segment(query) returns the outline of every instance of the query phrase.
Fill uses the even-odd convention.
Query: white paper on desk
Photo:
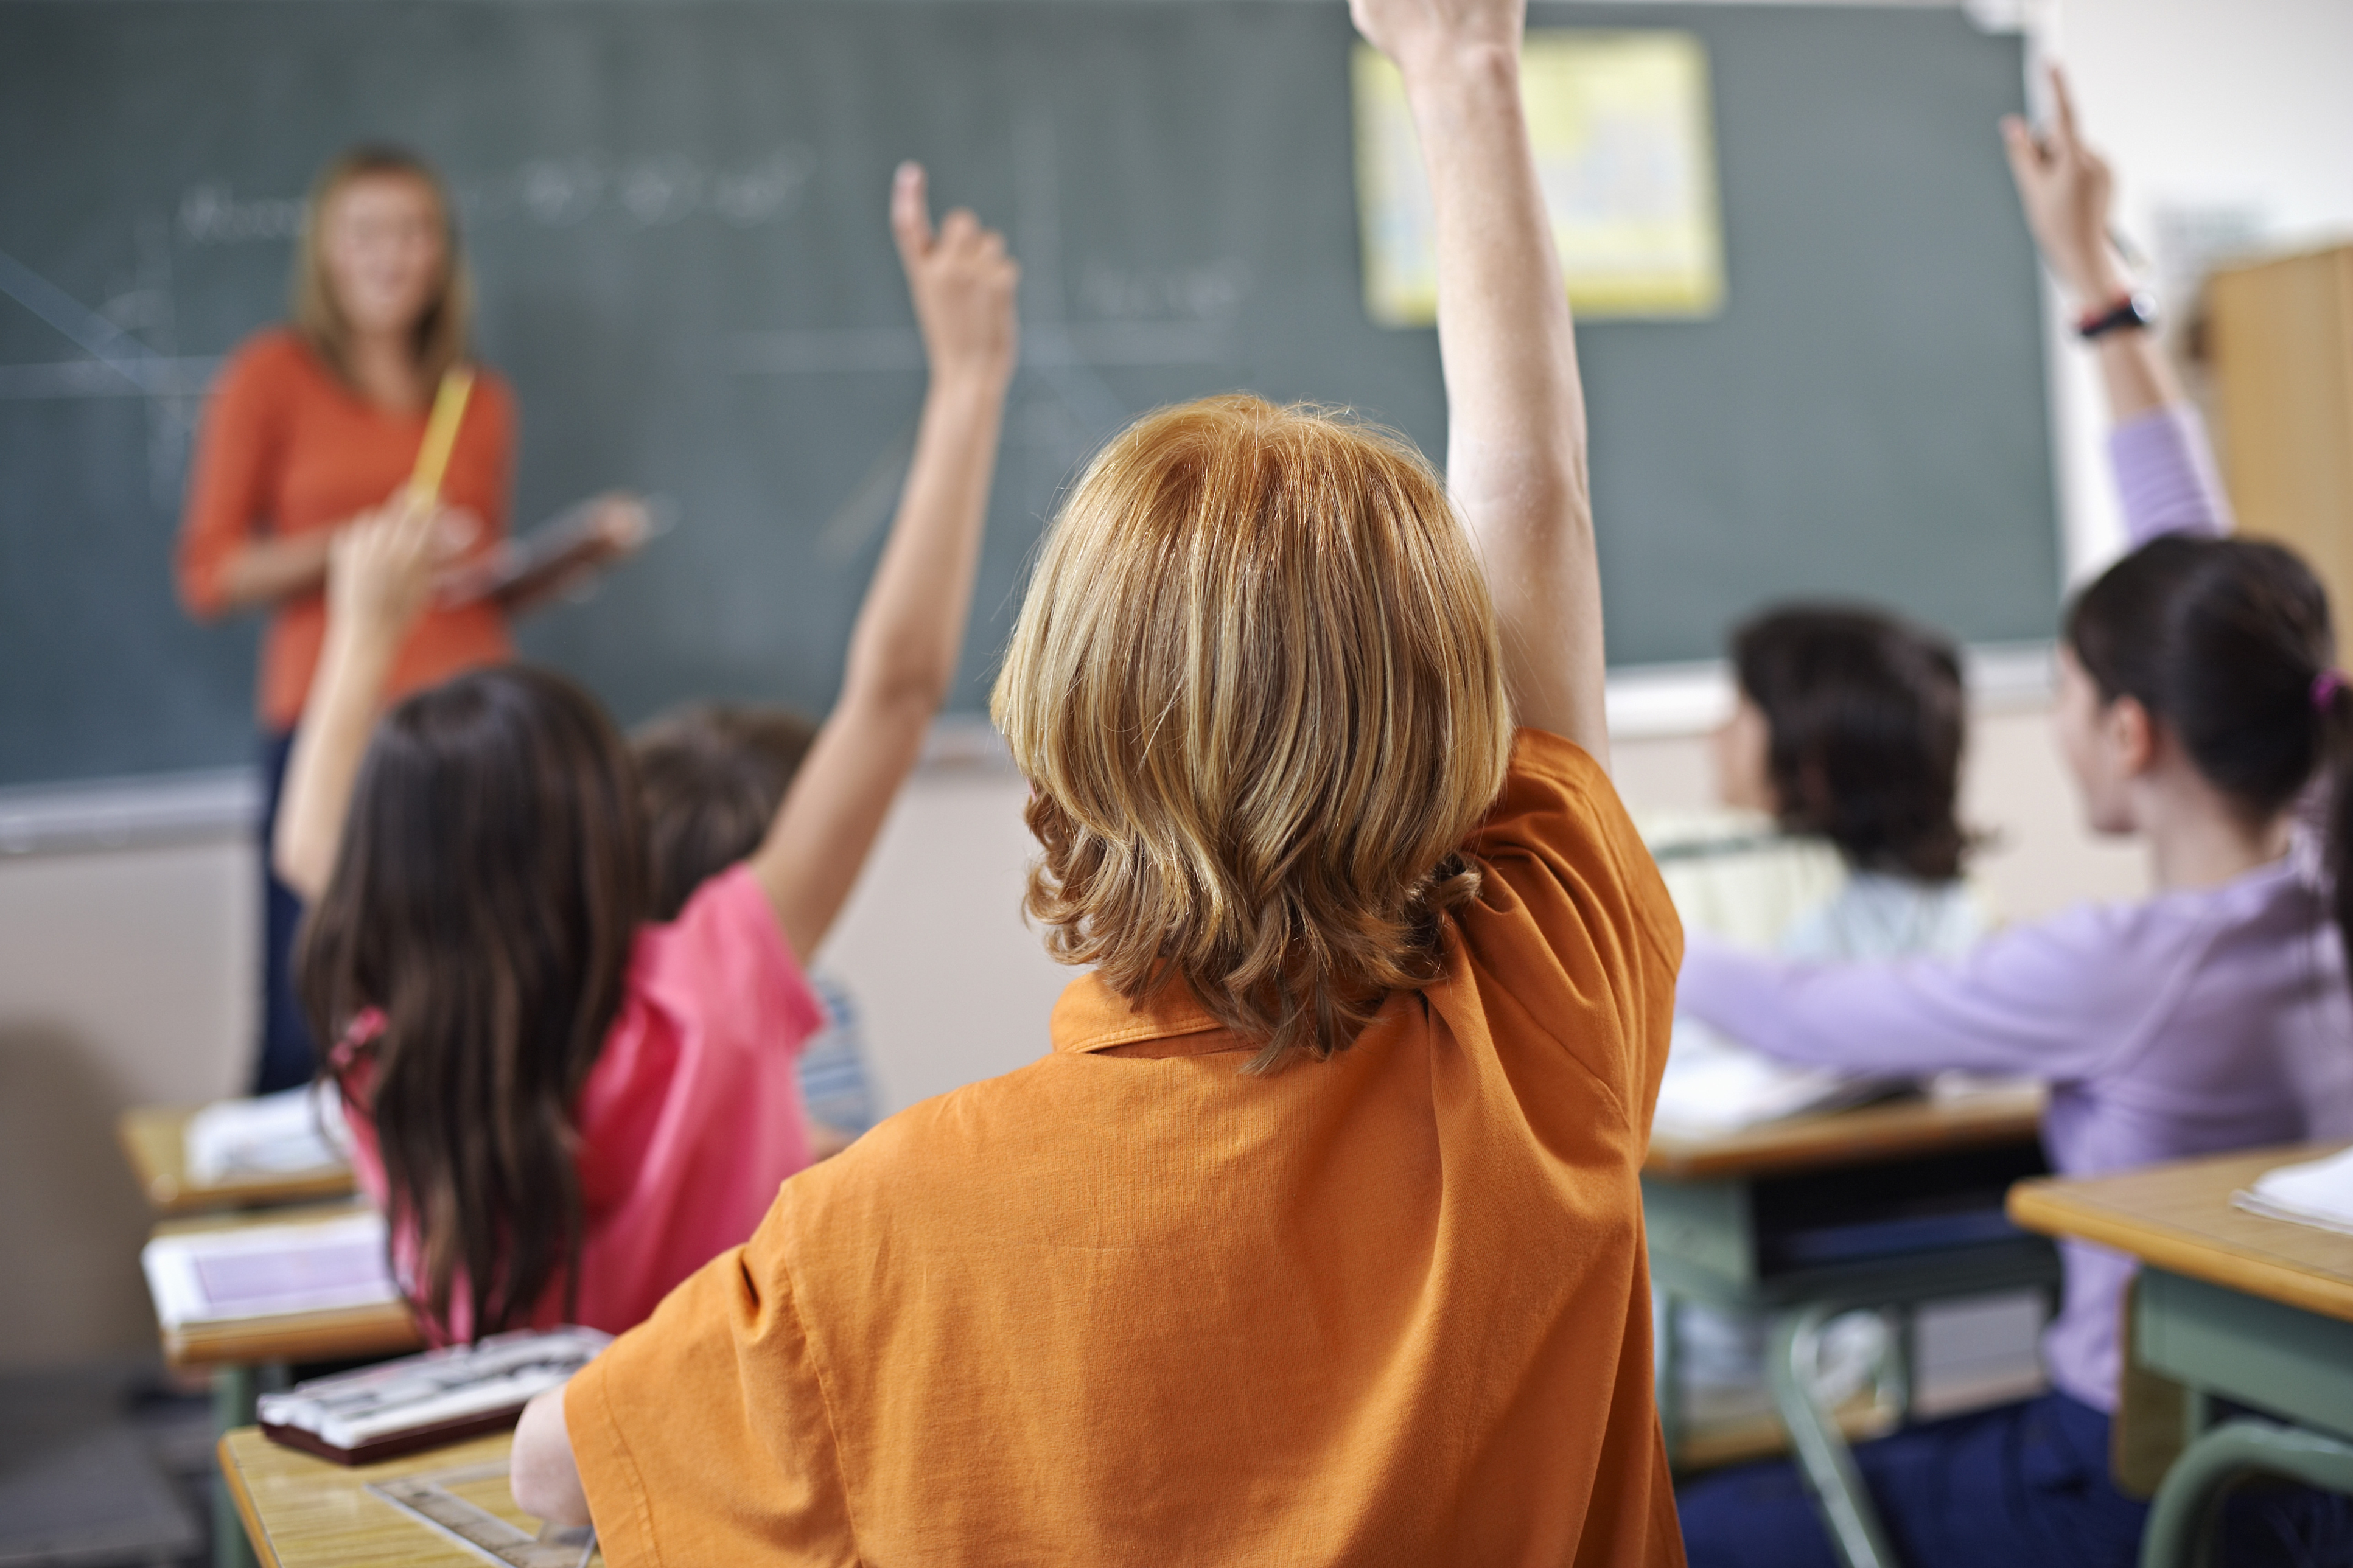
[[[1717,1135],[1812,1110],[1825,1110],[1874,1097],[1889,1088],[1887,1079],[1787,1063],[1744,1046],[1695,1019],[1679,1016],[1673,1022],[1670,1058],[1662,1081],[1653,1128],[1672,1133]]]
[[[2233,1194],[2233,1202],[2238,1207],[2269,1217],[2291,1221],[2353,1235],[2353,1147],[2337,1154],[2319,1160],[2274,1168],[2258,1178],[2251,1189]]]
[[[362,1212],[326,1220],[157,1236],[142,1250],[142,1259],[159,1321],[166,1328],[395,1302],[401,1299],[386,1267],[385,1222],[375,1212]]]
[[[331,1084],[321,1082],[262,1097],[213,1102],[192,1115],[184,1131],[184,1153],[191,1180],[211,1186],[240,1175],[280,1175],[347,1167],[350,1142],[340,1095]]]

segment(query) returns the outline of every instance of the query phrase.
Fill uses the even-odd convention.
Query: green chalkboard
[[[827,701],[922,393],[914,336],[882,218],[889,169],[903,156],[930,163],[936,191],[1008,228],[1025,265],[1026,341],[957,705],[978,708],[1038,532],[1077,462],[1127,417],[1154,405],[1231,387],[1358,406],[1442,451],[1443,409],[1433,334],[1372,327],[1360,309],[1345,7],[1300,0],[867,0],[861,4],[146,0],[11,0],[0,20],[0,784],[146,773],[232,763],[251,754],[252,627],[194,627],[173,603],[168,566],[190,431],[213,361],[280,312],[299,199],[316,166],[347,142],[389,137],[424,152],[456,186],[480,299],[479,348],[519,389],[523,430],[516,516],[525,524],[594,489],[625,484],[675,497],[683,523],[593,598],[528,624],[525,647],[586,678],[627,721],[694,694]],[[2000,165],[1993,120],[2021,99],[2021,46],[1941,8],[1538,5],[1535,25],[1690,27],[1709,50],[1729,294],[1704,322],[1595,322],[1581,329],[1615,662],[1633,665],[1710,657],[1729,618],[1776,594],[1872,595],[1979,641],[2047,634],[2058,574],[2034,264]]]

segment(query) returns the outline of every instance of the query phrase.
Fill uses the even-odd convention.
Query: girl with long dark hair
[[[517,666],[474,672],[415,695],[376,721],[387,669],[432,588],[435,519],[396,506],[344,531],[330,558],[327,642],[295,742],[274,850],[282,876],[312,903],[298,958],[302,998],[350,1110],[362,1183],[387,1209],[398,1276],[436,1333],[455,1339],[564,1319],[617,1331],[637,1323],[687,1273],[749,1235],[783,1181],[810,1161],[795,1058],[821,1017],[802,970],[841,908],[955,675],[1015,346],[1014,268],[998,237],[959,211],[933,233],[920,169],[901,170],[892,212],[931,367],[931,382],[901,509],[854,630],[840,697],[751,858],[704,883],[669,922],[657,923],[642,802],[626,743],[595,700],[558,675]]]

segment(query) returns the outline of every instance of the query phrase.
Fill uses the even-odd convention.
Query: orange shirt
[[[387,500],[409,479],[425,432],[427,411],[396,415],[370,403],[338,379],[293,331],[281,328],[259,332],[238,349],[222,371],[205,411],[178,548],[178,580],[184,603],[199,617],[220,614],[219,573],[227,558],[257,536],[293,534],[331,528]],[[512,393],[501,378],[480,370],[442,487],[447,503],[476,513],[487,527],[478,548],[486,550],[507,528],[516,421]],[[428,609],[400,652],[386,688],[388,701],[470,668],[513,657],[503,615],[494,605],[480,602],[459,609]],[[265,729],[288,731],[299,719],[325,634],[324,595],[314,591],[285,601],[274,611],[264,638],[258,707]]]
[[[1350,1049],[1261,1079],[1238,1072],[1250,1053],[1181,993],[1137,1013],[1090,976],[1071,985],[1054,1012],[1050,1057],[913,1108],[786,1184],[749,1245],[720,1256],[573,1380],[566,1422],[607,1563],[638,1564],[1271,1563],[1679,1564],[1683,1558],[1653,1400],[1650,1299],[1638,1174],[1667,1042],[1682,933],[1662,882],[1599,767],[1563,739],[1523,731],[1504,796],[1466,846],[1488,872],[1480,900],[1451,924],[1443,978],[1422,992],[1396,994]]]

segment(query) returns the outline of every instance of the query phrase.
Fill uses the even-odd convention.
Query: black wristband
[[[2105,310],[2081,319],[2074,327],[2078,337],[2084,342],[2093,342],[2111,332],[2125,329],[2140,330],[2153,327],[2158,320],[2154,300],[2147,294],[2137,290],[2123,297]]]

